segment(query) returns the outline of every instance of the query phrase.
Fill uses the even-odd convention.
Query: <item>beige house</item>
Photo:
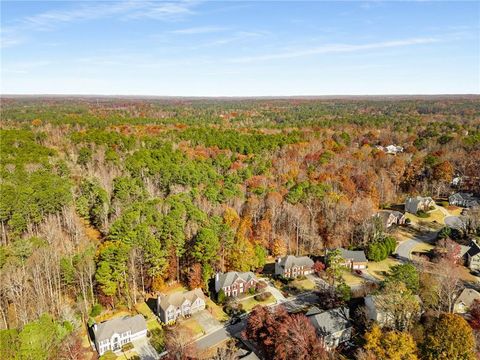
[[[201,289],[197,288],[187,292],[177,292],[167,295],[160,295],[157,300],[157,312],[162,322],[167,324],[176,321],[179,316],[188,317],[192,314],[205,309],[206,304],[204,295]]]
[[[408,197],[405,203],[405,211],[413,214],[417,214],[418,211],[422,211],[426,212],[430,210],[430,208],[435,206],[435,204],[434,200],[430,197],[424,197],[418,196],[414,197]]]
[[[343,266],[344,266],[352,270],[362,270],[367,268],[368,261],[365,254],[364,250],[348,250],[343,248],[339,248],[340,254],[344,261]]]

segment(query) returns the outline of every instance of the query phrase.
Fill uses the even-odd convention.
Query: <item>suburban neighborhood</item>
[[[369,249],[325,249],[324,255],[287,255],[274,258],[270,272],[267,265],[255,272],[217,272],[211,280],[208,290],[199,288],[189,290],[177,285],[149,299],[140,309],[137,315],[112,315],[111,319],[92,324],[89,331],[92,347],[104,358],[112,354],[130,359],[137,355],[140,359],[160,359],[168,355],[168,351],[156,350],[150,343],[152,329],[174,329],[180,333],[184,330],[188,336],[179,335],[178,340],[195,350],[196,357],[204,359],[209,358],[233,342],[236,346],[237,358],[263,359],[262,353],[247,335],[250,313],[254,314],[256,307],[264,307],[273,312],[280,307],[292,314],[303,314],[314,329],[316,335],[327,351],[334,351],[348,355],[353,346],[359,329],[367,323],[375,324],[381,328],[402,330],[411,327],[424,313],[424,305],[420,296],[409,288],[409,283],[401,283],[392,291],[388,278],[398,271],[416,271],[432,265],[432,256],[441,251],[450,251],[456,255],[456,263],[463,269],[451,294],[451,312],[469,319],[470,309],[480,305],[480,278],[476,275],[480,267],[480,248],[476,237],[446,247],[443,233],[454,231],[439,220],[430,221],[423,214],[433,214],[437,212],[445,218],[461,216],[462,210],[459,206],[477,211],[471,202],[458,204],[458,197],[450,196],[448,205],[427,197],[416,196],[406,199],[404,212],[397,210],[381,210],[373,217],[380,220],[381,227],[396,238],[396,248],[385,260],[376,261],[368,257]],[[414,240],[407,253],[401,253],[401,245]],[[340,285],[348,290],[339,292]],[[403,314],[399,319],[398,310]]]
[[[445,96],[228,99],[105,97],[1,97],[0,156],[0,360],[455,360],[473,360],[480,357],[480,165],[479,96]]]

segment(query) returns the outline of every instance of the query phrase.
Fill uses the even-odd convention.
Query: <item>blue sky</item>
[[[480,2],[430,2],[426,1],[404,2],[377,1],[333,2],[232,2],[205,2],[199,1],[165,2],[156,1],[60,2],[1,1],[1,94],[100,94],[123,95],[218,96],[334,95],[349,94],[413,94],[480,93]]]

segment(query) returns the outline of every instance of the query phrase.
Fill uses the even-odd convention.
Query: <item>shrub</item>
[[[226,297],[225,293],[222,288],[218,293],[217,297],[217,301],[220,305],[221,304],[225,303]]]
[[[160,353],[164,351],[165,345],[165,339],[164,335],[163,330],[159,328],[154,328],[156,329],[151,330],[150,334],[151,334],[150,340],[150,344],[154,347],[157,352]]]
[[[95,317],[101,314],[101,313],[103,309],[101,305],[102,304],[97,303],[92,306],[90,314],[91,317]]]
[[[255,288],[251,287],[252,288],[249,288],[248,292],[250,295],[254,295],[255,293]]]
[[[123,345],[122,347],[122,351],[125,352],[126,352],[133,349],[134,347],[134,345],[130,342],[128,343]]]
[[[423,210],[419,210],[416,214],[417,217],[422,218],[428,218],[430,215],[424,211]]]
[[[380,261],[384,260],[391,254],[395,251],[396,245],[396,239],[390,236],[388,236],[380,240],[369,245],[367,252],[367,258],[372,261]]]
[[[92,327],[95,323],[95,320],[91,317],[90,316],[87,323],[88,325],[88,327]]]
[[[405,220],[405,224],[408,224],[406,225],[411,224],[411,219],[410,218],[406,218]]]
[[[273,295],[269,292],[265,292],[258,294],[253,298],[257,301],[262,302],[267,300]]]
[[[100,355],[99,360],[115,360],[117,357],[115,353],[112,351],[110,350],[106,352],[101,356]]]
[[[301,275],[296,278],[299,280],[306,280],[306,276],[305,275]]]
[[[264,281],[259,281],[256,285],[256,290],[259,291],[264,289],[269,285]]]
[[[347,284],[343,283],[342,283],[337,286],[337,291],[343,301],[347,302],[348,301],[351,299],[351,289]]]

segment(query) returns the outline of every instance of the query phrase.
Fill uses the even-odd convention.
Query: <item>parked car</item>
[[[235,317],[234,317],[230,320],[229,325],[234,325],[240,322],[241,322],[242,319],[238,316],[237,316]]]
[[[357,269],[356,271],[355,269],[355,273],[359,275],[362,275],[363,274],[362,270]]]

